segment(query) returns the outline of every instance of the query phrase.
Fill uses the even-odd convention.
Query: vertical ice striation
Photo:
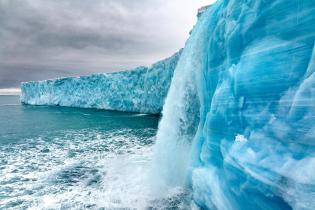
[[[181,51],[171,57],[156,63],[149,67],[139,67],[129,71],[78,77],[79,78],[65,78],[53,80],[26,82],[21,84],[21,101],[26,104],[37,105],[54,105],[87,108],[94,108],[112,110],[158,114],[161,110],[172,79],[174,70],[177,64]]]
[[[187,42],[176,69],[163,111],[163,116],[158,130],[155,160],[155,173],[166,186],[177,186],[192,185],[194,202],[202,208],[209,209],[231,210],[262,209],[315,209],[315,51],[315,0],[219,0],[199,16],[199,20]]]

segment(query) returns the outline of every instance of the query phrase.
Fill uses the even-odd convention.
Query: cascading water
[[[207,47],[202,44],[208,39],[207,26],[208,22],[206,16],[202,16],[195,26],[187,43],[175,70],[173,79],[163,109],[163,117],[160,122],[157,137],[157,142],[155,146],[154,173],[158,180],[162,180],[158,184],[159,189],[163,188],[166,189],[176,187],[184,187],[187,183],[188,174],[187,170],[190,160],[190,148],[199,123],[199,113],[200,107],[198,93],[198,85],[196,72],[201,71],[205,63],[204,59]]]
[[[314,59],[315,23],[315,0],[294,0],[290,1],[280,0],[271,1],[255,0],[219,0],[202,14],[187,43],[179,61],[163,110],[163,117],[160,123],[155,150],[155,165],[154,170],[155,178],[161,180],[165,188],[177,186],[191,186],[194,202],[202,208],[209,209],[315,209],[315,151],[314,147],[315,137],[314,128],[315,122]]]

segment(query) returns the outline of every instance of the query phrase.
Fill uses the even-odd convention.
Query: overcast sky
[[[110,72],[129,69],[141,65],[149,65],[156,61],[171,55],[184,46],[185,41],[188,37],[189,32],[196,21],[196,14],[199,7],[210,4],[214,0],[94,0],[90,1],[84,0],[0,0],[0,88],[9,88],[18,87],[21,81],[38,80],[60,77],[83,75],[94,73]]]

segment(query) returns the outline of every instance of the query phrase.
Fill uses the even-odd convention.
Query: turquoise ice
[[[193,197],[192,206],[198,206],[204,209],[236,210],[269,209],[315,209],[315,53],[315,0],[219,0],[202,13],[177,63],[178,55],[151,68],[139,68],[135,71],[76,78],[70,78],[52,81],[34,82],[22,84],[22,101],[31,104],[40,104],[99,108],[152,113],[158,113],[163,105],[165,95],[167,94],[157,135],[152,182],[160,192],[179,187],[192,188]]]
[[[200,207],[207,209],[233,210],[262,209],[315,209],[315,54],[314,42],[315,38],[315,0],[219,0],[201,15],[186,45],[176,68],[171,86],[163,110],[163,115],[157,136],[155,163],[155,173],[165,188],[177,186],[192,187],[194,203]]]
[[[21,101],[26,104],[35,105],[54,105],[71,107],[92,108],[121,111],[132,112],[150,113],[155,114],[160,113],[164,103],[165,98],[169,88],[173,74],[175,68],[181,51],[171,57],[156,63],[149,67],[139,67],[132,70],[114,73],[100,74],[85,76],[42,81],[26,82],[21,84]]]

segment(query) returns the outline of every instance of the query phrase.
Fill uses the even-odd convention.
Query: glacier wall
[[[172,79],[174,70],[181,53],[181,50],[169,58],[156,63],[149,67],[139,67],[129,71],[120,72],[77,77],[43,81],[25,82],[21,84],[21,102],[25,104],[36,105],[53,105],[75,107],[104,109],[111,110],[157,114],[161,112],[162,107]]]
[[[171,86],[165,102],[159,127],[155,152],[154,174],[164,187],[184,186],[192,188],[194,203],[203,209],[238,210],[267,209],[315,209],[315,45],[315,0],[219,0],[201,15],[186,44],[174,73]]]

